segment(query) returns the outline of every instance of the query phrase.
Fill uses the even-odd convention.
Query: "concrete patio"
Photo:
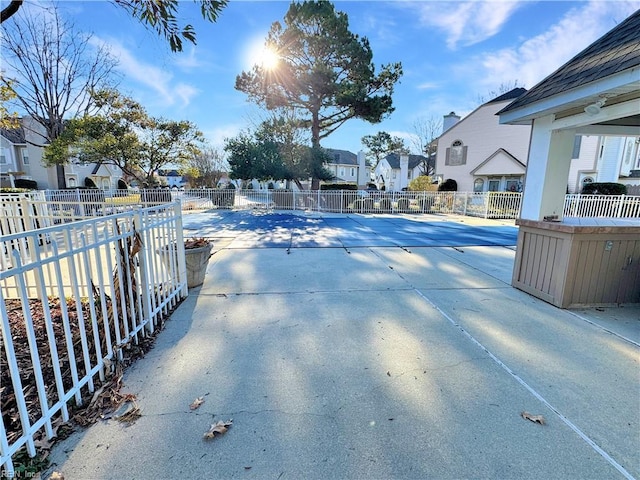
[[[489,478],[493,479],[640,478],[640,307],[630,306],[561,310],[510,287],[516,232],[513,222],[432,216],[291,215],[257,212],[209,212],[184,216],[185,236],[212,236],[216,248],[203,286],[194,290],[168,320],[153,349],[125,373],[125,390],[137,395],[143,416],[129,427],[111,419],[74,434],[54,447],[50,472],[59,471],[68,479],[248,478],[293,479]],[[202,438],[213,422],[230,420],[234,423],[227,433],[209,441]],[[545,426],[522,418],[521,412],[544,416]],[[188,406],[199,396],[205,401],[196,411]]]

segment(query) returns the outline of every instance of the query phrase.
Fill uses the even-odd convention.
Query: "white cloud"
[[[415,87],[419,90],[426,90],[438,88],[439,84],[434,82],[424,82],[419,84]]]
[[[181,83],[173,84],[173,75],[166,70],[147,63],[136,57],[119,41],[112,39],[94,39],[107,45],[113,56],[118,59],[119,63],[117,69],[125,76],[128,81],[133,81],[153,91],[156,96],[160,97],[160,102],[165,106],[173,106],[180,101],[182,107],[189,105],[192,99],[200,91],[195,88],[185,83]]]
[[[445,34],[447,47],[455,50],[459,44],[466,46],[478,43],[497,34],[513,13],[521,6],[523,2],[509,1],[476,1],[472,2],[422,2],[410,5],[417,7],[420,21],[425,27],[434,27]]]
[[[200,59],[196,55],[196,50],[194,47],[190,47],[188,53],[183,51],[179,55],[175,55],[174,63],[178,67],[184,70],[191,70],[198,67],[202,66],[203,64]]]
[[[546,77],[604,34],[636,10],[639,2],[604,2],[597,0],[592,1],[572,9],[557,23],[541,34],[525,40],[515,48],[507,48],[493,52],[487,52],[466,64],[479,66],[472,76],[487,88],[494,88],[502,83],[516,80],[528,89]]]
[[[226,138],[231,138],[237,135],[242,131],[245,126],[235,123],[206,129],[203,130],[204,137],[208,139],[212,146],[218,148],[223,148]]]

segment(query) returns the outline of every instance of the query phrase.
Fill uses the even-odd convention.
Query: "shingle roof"
[[[427,162],[427,158],[421,155],[412,155],[408,155],[409,159],[408,164],[408,168],[411,170],[415,168],[420,164],[424,162]],[[400,155],[393,153],[386,156],[385,158],[389,164],[392,169],[400,169]]]
[[[485,105],[488,104],[502,102],[508,100],[515,99],[523,95],[527,90],[521,87],[517,87],[485,103]]]
[[[4,137],[9,141],[14,144],[25,144],[26,142],[23,128],[11,129],[6,129],[2,128],[1,131],[2,136]]]
[[[354,165],[358,165],[357,155],[349,151],[338,149],[333,149],[329,148],[325,150],[330,155],[330,159],[327,163],[333,164]],[[334,157],[337,153],[339,155],[339,159],[337,162]]]
[[[539,83],[499,112],[502,113],[520,108],[524,106],[565,91],[640,65],[640,10],[637,11]]]

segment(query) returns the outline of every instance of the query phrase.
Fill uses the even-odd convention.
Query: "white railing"
[[[63,190],[37,191],[26,194],[0,194],[0,234],[18,232],[81,220],[179,200],[183,211],[211,209],[263,209],[294,210],[334,213],[425,213],[456,214],[488,218],[514,219],[519,217],[522,194],[509,192],[388,192],[380,191],[326,190],[308,191],[273,190],[195,189],[184,191],[166,190],[120,191],[105,192],[98,190]],[[588,217],[633,218],[640,217],[640,196],[567,195],[564,207],[564,217]],[[3,261],[0,254],[0,267]]]
[[[58,417],[68,421],[70,401],[81,406],[84,396],[96,389],[96,378],[103,382],[112,372],[114,365],[123,358],[123,350],[153,331],[187,293],[186,266],[183,249],[172,247],[183,243],[180,204],[176,202],[160,206],[134,210],[102,217],[4,235],[0,238],[0,248],[7,259],[0,271],[0,333],[1,339],[0,360],[0,466],[3,476],[13,477],[15,470],[11,457],[24,447],[30,455],[36,455],[36,441],[43,435],[54,437],[53,426]]]
[[[288,190],[227,190],[195,189],[182,192],[174,192],[174,196],[183,200],[183,211],[198,208],[254,208],[288,210],[305,210],[334,213],[452,213],[490,218],[517,218],[520,207],[521,194],[508,192],[467,193],[463,192],[396,192],[340,190],[296,191]]]
[[[563,213],[563,217],[597,217],[620,218],[635,218],[640,217],[640,196],[616,195],[587,195],[575,194],[573,195],[566,195]]]

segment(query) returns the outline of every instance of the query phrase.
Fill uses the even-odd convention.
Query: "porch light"
[[[599,114],[606,101],[606,98],[601,98],[601,99],[591,104],[584,108],[584,110],[588,115],[593,116]]]

